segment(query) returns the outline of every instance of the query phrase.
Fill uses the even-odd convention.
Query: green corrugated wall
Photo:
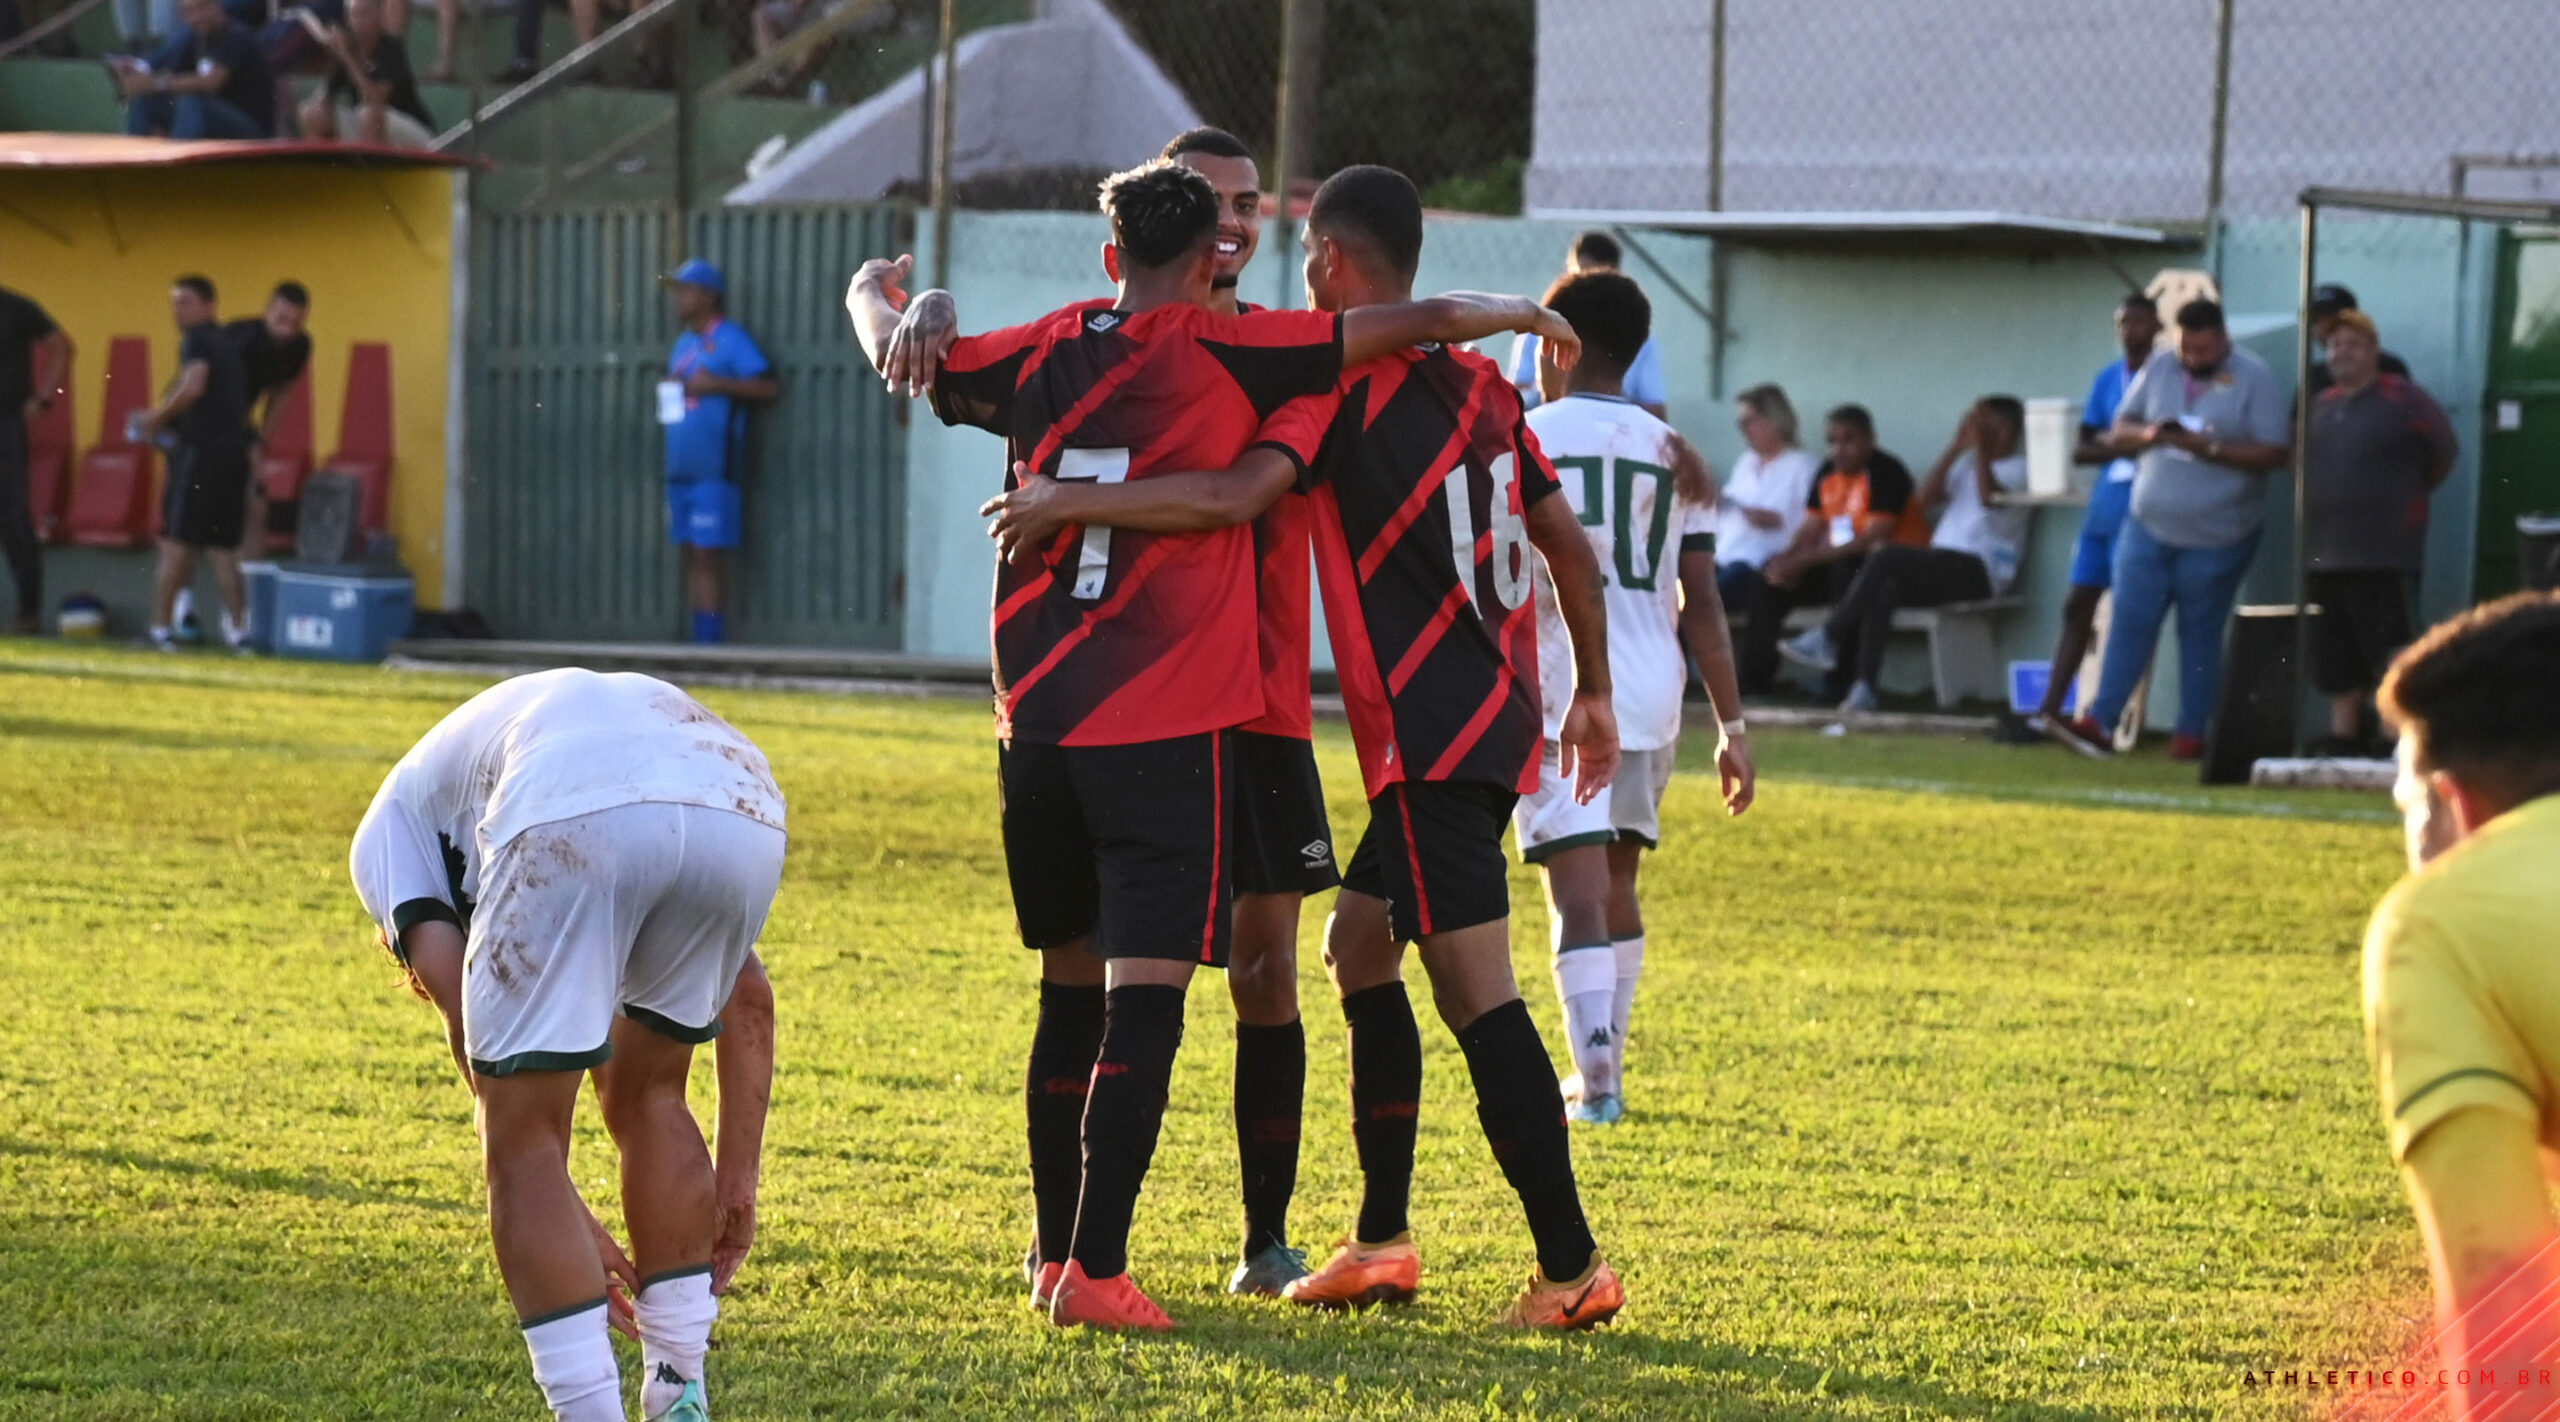
[[[505,638],[667,641],[681,636],[683,603],[667,523],[653,392],[677,331],[658,274],[695,255],[722,265],[730,287],[729,314],[749,330],[776,365],[784,394],[755,417],[744,545],[733,561],[731,637],[736,641],[883,648],[901,644],[906,511],[903,412],[893,409],[847,328],[840,298],[862,257],[901,250],[903,211],[885,206],[725,209],[691,213],[678,252],[667,212],[635,209],[486,216],[473,225],[469,334],[466,585],[469,603]]]

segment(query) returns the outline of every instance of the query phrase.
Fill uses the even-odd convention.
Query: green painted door
[[[2560,232],[2509,233],[2501,241],[2498,286],[2489,358],[2482,446],[2475,598],[2484,600],[2516,589],[2520,585],[2517,516],[2528,513],[2560,513]]]
[[[895,648],[903,638],[904,425],[852,338],[841,305],[845,282],[863,257],[897,252],[904,215],[890,206],[711,210],[689,215],[680,252],[664,211],[617,210],[488,216],[475,223],[472,254],[466,505],[468,600],[504,638],[665,642],[684,636],[684,605],[667,513],[654,394],[677,332],[659,276],[687,256],[707,257],[725,270],[729,316],[747,328],[775,366],[783,395],[753,418],[743,541],[731,562],[731,639],[741,642]]]

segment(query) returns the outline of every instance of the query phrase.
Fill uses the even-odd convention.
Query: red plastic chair
[[[323,471],[355,477],[363,492],[358,527],[369,534],[387,529],[393,453],[391,350],[385,342],[357,342],[351,346],[346,387],[343,397],[339,447],[321,466]]]
[[[75,443],[75,428],[69,370],[62,372],[63,392],[28,425],[29,493],[35,531],[39,542],[52,543],[61,538],[65,500],[68,490]]]
[[[255,474],[261,493],[271,507],[287,507],[298,501],[303,483],[313,471],[314,440],[310,375],[307,367],[277,398],[279,402],[258,455]],[[270,553],[292,549],[295,535],[270,529],[264,536],[264,546]]]
[[[153,481],[155,449],[129,441],[124,430],[130,413],[149,406],[152,399],[148,343],[140,336],[118,336],[111,341],[98,442],[82,458],[63,526],[68,543],[88,547],[131,548],[148,545],[153,527]]]

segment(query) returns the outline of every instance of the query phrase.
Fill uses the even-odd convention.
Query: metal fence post
[[[2219,287],[2221,275],[2221,230],[2226,191],[2226,161],[2235,0],[2216,0],[2216,26],[2215,73],[2212,99],[2206,207],[2206,238],[2208,245],[2208,265]]]
[[[2307,193],[2300,201],[2300,253],[2297,319],[2297,377],[2291,465],[2293,488],[2293,589],[2295,606],[2290,738],[2291,753],[2298,758],[2304,750],[2303,703],[2309,688],[2307,663],[2310,611],[2307,587],[2308,555],[2307,540],[2308,440],[2311,418],[2311,376],[2314,340],[2311,304],[2315,280],[2319,207]]]
[[[1707,207],[1709,211],[1722,211],[1724,203],[1727,97],[1727,0],[1714,0],[1711,19],[1711,44],[1709,152]]]
[[[955,0],[940,0],[939,64],[941,69],[931,191],[934,223],[933,286],[948,286],[954,196],[952,170],[955,121],[956,61],[956,25]]]
[[[1282,0],[1280,11],[1280,46],[1276,89],[1274,172],[1270,187],[1277,195],[1279,242],[1276,250],[1274,306],[1285,309],[1297,304],[1291,300],[1295,233],[1291,225],[1290,201],[1294,174],[1310,165],[1313,151],[1314,92],[1317,80],[1317,52],[1323,24],[1323,0]]]

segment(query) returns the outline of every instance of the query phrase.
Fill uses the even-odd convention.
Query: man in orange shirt
[[[1766,563],[1761,587],[1751,603],[1738,665],[1744,695],[1764,695],[1773,687],[1785,617],[1799,606],[1832,602],[1847,590],[1867,553],[1889,541],[1926,546],[1930,529],[1913,499],[1915,484],[1906,464],[1877,446],[1872,415],[1861,405],[1843,404],[1826,415],[1827,460],[1818,471],[1807,500],[1808,513],[1791,545]],[[1835,703],[1845,694],[1846,684],[1824,687],[1825,699]],[[1844,648],[1842,666],[1851,664]]]

